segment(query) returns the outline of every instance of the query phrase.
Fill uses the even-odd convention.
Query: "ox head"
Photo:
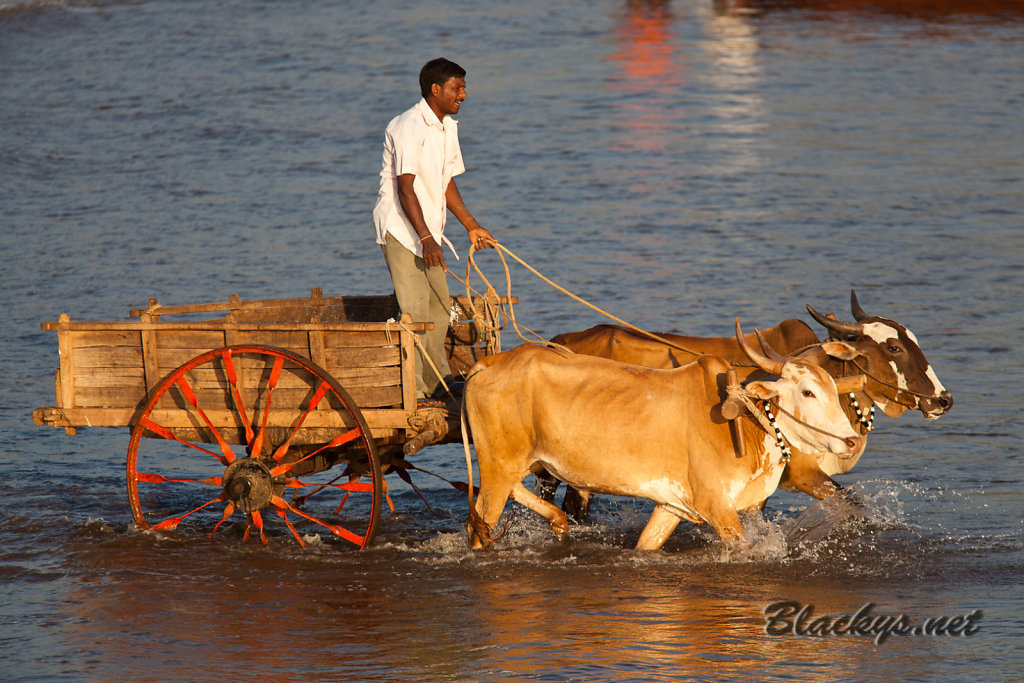
[[[915,335],[903,325],[888,319],[867,315],[859,305],[855,292],[851,289],[851,307],[856,322],[838,321],[820,314],[808,304],[807,309],[814,319],[828,329],[831,336],[837,339],[844,339],[853,345],[862,355],[860,370],[869,378],[864,392],[890,417],[898,417],[908,409],[919,409],[926,418],[934,420],[948,411],[953,405],[952,395],[943,386],[921,350]]]
[[[765,353],[757,351],[746,343],[737,318],[736,323],[736,337],[741,348],[748,358],[764,371],[778,376],[778,380],[748,382],[744,389],[762,401],[776,398],[780,409],[777,423],[783,434],[794,446],[807,453],[827,451],[840,456],[857,456],[863,448],[863,437],[854,430],[841,407],[837,393],[839,389],[833,377],[818,365],[799,357],[786,358],[774,351],[758,331],[754,330]],[[843,388],[848,390],[863,387],[863,376],[843,381]]]

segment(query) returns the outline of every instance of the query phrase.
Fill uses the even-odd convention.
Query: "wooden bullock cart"
[[[200,531],[210,535],[233,527],[247,538],[252,531],[266,541],[265,515],[279,519],[301,545],[324,530],[361,548],[371,543],[386,494],[385,474],[407,464],[404,457],[427,445],[461,439],[456,401],[443,408],[417,408],[415,334],[431,325],[400,316],[394,296],[324,297],[318,287],[309,298],[245,301],[234,295],[228,302],[166,307],[154,300],[122,322],[78,322],[63,314],[57,322],[44,322],[41,328],[57,332],[60,360],[55,382],[56,406],[35,409],[34,422],[63,428],[72,435],[81,427],[131,427],[126,466],[128,495],[135,524],[141,529]],[[453,297],[453,321],[447,344],[452,373],[462,377],[477,359],[500,350],[498,309],[478,298]]]

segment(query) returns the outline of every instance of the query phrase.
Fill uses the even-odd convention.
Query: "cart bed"
[[[361,411],[375,440],[382,444],[400,444],[415,435],[407,421],[416,408],[416,372],[413,333],[430,327],[407,318],[395,323],[400,314],[394,296],[325,297],[315,288],[308,299],[243,300],[236,296],[226,302],[180,306],[162,306],[152,299],[148,307],[130,311],[135,319],[121,322],[79,322],[63,314],[57,322],[44,322],[41,328],[57,332],[61,363],[55,378],[56,405],[35,410],[34,422],[64,428],[70,433],[87,426],[132,426],[136,412],[157,383],[179,366],[206,352],[228,346],[255,345],[275,347],[313,361],[345,389]],[[496,340],[477,332],[477,327],[496,328],[490,319],[483,326],[474,321],[462,321],[449,336],[448,347],[453,374],[464,374],[474,362],[496,347]],[[202,393],[206,387],[222,398],[224,377],[210,370],[194,379],[196,393],[214,424],[228,426],[234,418],[231,406],[209,406]],[[166,405],[159,405],[165,425],[181,431],[182,438],[196,439],[195,415],[165,397]],[[295,443],[315,443],[326,434],[350,425],[328,423],[339,418],[333,413],[319,410],[303,427],[303,433]],[[277,392],[308,390],[302,382],[287,386],[287,374]],[[283,429],[289,425],[287,413],[272,414]],[[470,305],[464,297],[456,297],[465,311]],[[236,443],[245,443],[243,434]]]

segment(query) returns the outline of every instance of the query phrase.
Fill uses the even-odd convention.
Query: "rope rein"
[[[764,431],[775,436],[777,445],[782,455],[783,464],[790,462],[792,452],[787,440],[778,426],[772,407],[779,413],[788,417],[796,423],[822,434],[845,442],[845,438],[833,433],[815,426],[798,418],[790,412],[781,407],[777,402],[765,401],[763,410],[759,409],[755,401],[745,388],[737,384],[729,384],[726,388],[728,398],[734,399],[742,402],[750,416],[755,419]]]
[[[902,388],[888,382],[884,381],[873,375],[872,375],[855,360],[848,361],[868,378],[884,386],[892,389],[898,392],[897,397],[900,392],[911,395],[919,399],[923,398],[927,399],[934,397],[932,396],[916,392],[907,388]],[[913,409],[917,405],[910,405],[898,400],[898,398],[894,398],[894,401],[908,408]]]
[[[542,344],[571,353],[569,349],[547,340],[532,330],[523,326],[516,320],[511,299],[511,277],[505,254],[511,257],[544,282],[578,302],[633,331],[676,349],[698,357],[703,354],[680,345],[617,317],[580,297],[551,280],[499,242],[494,241],[490,242],[496,249],[502,262],[506,277],[508,304],[506,316],[511,322],[522,340],[534,344],[519,331],[521,327],[534,336]],[[477,249],[475,245],[471,245],[468,258],[466,280],[462,280],[453,274],[458,279],[467,287],[467,295],[472,289],[468,283],[471,266],[475,270],[487,286],[487,292],[489,296],[494,289],[475,262],[474,253]],[[488,296],[484,294],[484,300],[488,301]]]
[[[845,442],[846,438],[813,425],[798,418],[790,412],[780,406],[776,401],[775,409],[781,414],[785,415],[799,424],[821,434]]]
[[[388,320],[385,324],[385,332],[387,337],[387,341],[390,346],[394,345],[392,341],[390,327],[392,324],[396,324],[410,334],[416,346],[420,348],[421,354],[438,378],[443,388],[449,395],[454,396],[436,365],[430,357],[425,348],[418,334],[401,321]]]
[[[502,330],[506,325],[488,325],[485,320],[497,320],[499,311],[507,321],[511,322],[517,334],[524,342],[548,346],[570,354],[574,353],[570,349],[546,339],[536,332],[519,323],[515,315],[512,293],[510,271],[505,255],[511,257],[544,282],[583,305],[637,333],[676,349],[695,356],[702,354],[650,332],[619,318],[580,297],[554,282],[496,240],[489,242],[495,247],[503,266],[506,279],[506,304],[502,306],[495,288],[479,268],[474,257],[477,247],[471,243],[467,262],[465,280],[447,269],[445,270],[465,286],[470,309],[476,324],[490,330]],[[769,401],[765,402],[763,411],[759,409],[747,391],[738,385],[728,385],[727,390],[728,397],[738,400],[746,407],[749,413],[767,433],[774,434],[784,463],[788,463],[791,457],[791,449],[777,424]],[[776,403],[775,409],[797,423],[826,436],[845,442],[844,438],[803,421]],[[861,410],[854,394],[850,393],[850,398],[860,421],[869,432],[873,429],[874,409],[873,404],[867,414]],[[465,411],[464,405],[461,416],[470,486],[470,508],[473,502],[472,483],[472,468],[466,436]],[[486,286],[486,292],[482,295],[469,284],[471,269],[475,270]],[[483,300],[488,314],[487,319],[477,311],[473,301],[474,294]],[[885,386],[909,393],[913,392],[895,387],[868,374],[855,361],[851,361],[863,374]],[[525,330],[536,339],[528,339],[521,330]],[[801,352],[820,344],[812,344],[802,348]]]

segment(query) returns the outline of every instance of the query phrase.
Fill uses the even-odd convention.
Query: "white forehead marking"
[[[864,324],[863,329],[863,334],[879,344],[885,344],[890,338],[898,338],[899,332],[893,327],[883,323],[876,322]]]

